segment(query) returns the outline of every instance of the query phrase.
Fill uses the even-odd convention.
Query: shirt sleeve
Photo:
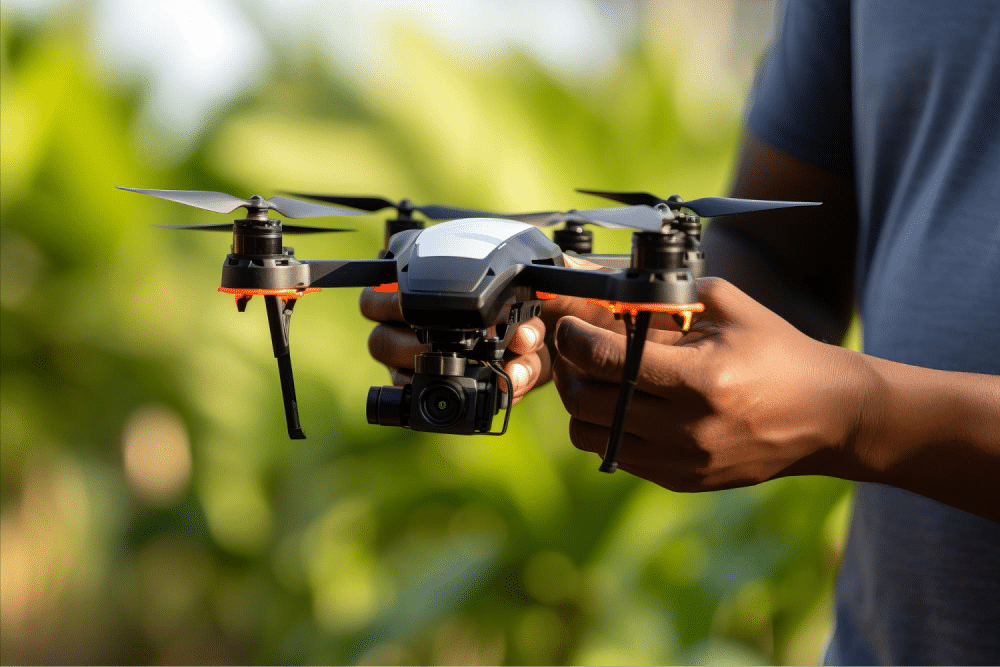
[[[853,155],[852,137],[850,0],[787,0],[776,40],[756,83],[747,121],[750,130],[766,142],[811,164],[841,173],[852,171]]]

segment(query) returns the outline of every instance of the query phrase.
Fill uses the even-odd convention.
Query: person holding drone
[[[752,217],[736,215],[710,223],[705,234],[706,275],[697,286],[705,310],[684,333],[670,317],[654,315],[618,461],[622,469],[678,492],[707,491],[754,484],[788,475],[824,475],[859,481],[846,554],[837,587],[836,628],[824,660],[833,664],[1000,664],[1000,227],[1000,1],[879,3],[862,0],[789,0],[775,45],[756,85],[732,194],[739,198],[819,200],[823,207],[780,210]],[[567,296],[546,302],[542,315],[519,326],[505,364],[517,399],[552,378],[570,415],[570,438],[579,449],[604,454],[624,361],[623,326],[604,309]],[[379,323],[368,342],[373,357],[389,366],[395,382],[405,382],[419,345],[408,331],[387,324],[401,319],[393,295],[368,291],[362,295],[362,313]],[[864,325],[864,355],[826,343],[843,339],[857,303]],[[585,261],[567,255],[567,265],[581,267]]]

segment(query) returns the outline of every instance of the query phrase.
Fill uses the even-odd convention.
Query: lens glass
[[[440,426],[448,426],[458,421],[461,418],[464,400],[460,390],[448,384],[442,383],[436,383],[423,389],[420,398],[420,406],[425,417],[430,423]]]

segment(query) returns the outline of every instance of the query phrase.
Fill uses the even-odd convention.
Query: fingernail
[[[538,332],[534,328],[525,326],[521,330],[522,334],[528,346],[533,346],[538,339]]]
[[[512,364],[508,371],[514,385],[515,392],[516,391],[526,385],[530,379],[531,373],[531,369],[523,364]]]

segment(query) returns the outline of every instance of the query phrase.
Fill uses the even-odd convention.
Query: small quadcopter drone
[[[366,410],[368,423],[440,433],[502,435],[509,424],[513,384],[500,363],[518,325],[540,313],[542,301],[564,295],[584,298],[603,306],[625,322],[627,343],[623,376],[607,449],[600,470],[614,473],[652,312],[671,313],[684,331],[689,328],[693,314],[705,310],[697,298],[696,280],[704,271],[700,218],[816,204],[709,197],[686,202],[676,195],[663,199],[647,193],[579,190],[623,203],[624,207],[508,214],[436,205],[417,206],[406,200],[395,202],[384,198],[288,193],[325,204],[282,197],[242,199],[218,192],[120,188],[220,213],[246,208],[247,216],[224,224],[162,225],[167,228],[233,231],[231,251],[223,263],[220,291],[234,295],[240,313],[254,295],[264,297],[274,355],[277,360],[289,438],[306,438],[300,424],[289,350],[289,322],[299,297],[331,287],[372,287],[378,292],[397,292],[404,320],[431,351],[416,354],[412,381],[402,386],[373,386],[368,393]],[[283,243],[283,234],[352,231],[347,229],[288,225],[268,216],[270,209],[288,218],[361,215],[388,208],[396,209],[397,217],[386,220],[385,246],[378,259],[300,260]],[[631,255],[592,254],[592,235],[584,225],[633,230]],[[573,253],[605,268],[597,271],[565,267],[563,252]],[[564,224],[549,240],[538,228]],[[444,222],[427,228],[413,213]],[[504,409],[502,429],[493,431],[493,418]],[[508,392],[498,390],[501,378]]]

